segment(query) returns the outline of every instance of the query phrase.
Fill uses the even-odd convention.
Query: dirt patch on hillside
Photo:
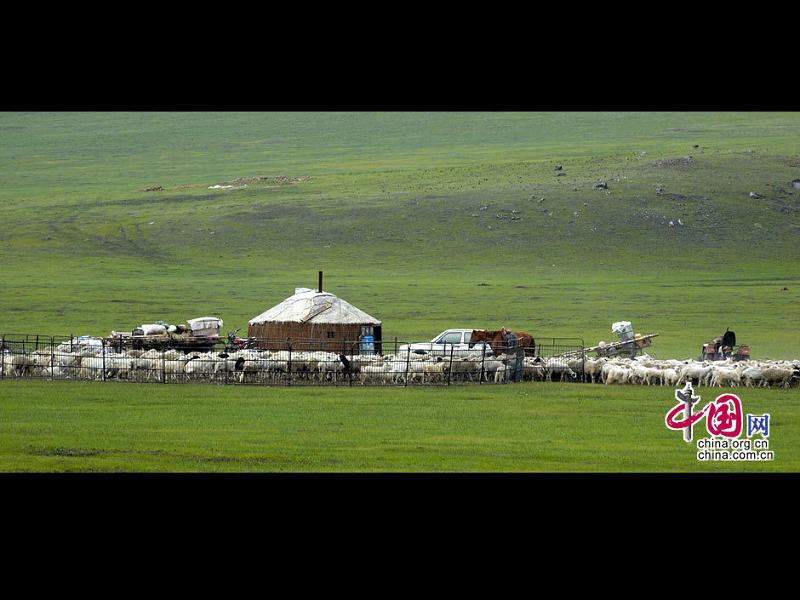
[[[705,196],[693,195],[685,195],[674,193],[665,193],[663,192],[657,195],[667,199],[684,202],[687,201],[705,201],[709,199]]]
[[[311,178],[309,177],[301,177],[295,178],[284,176],[259,176],[255,177],[240,177],[230,181],[222,182],[222,185],[230,185],[237,186],[261,183],[276,185],[289,185],[303,182]]]
[[[72,448],[59,447],[55,448],[34,448],[28,450],[30,454],[44,456],[77,457],[86,457],[103,455],[107,453],[105,450],[90,448]]]
[[[174,191],[200,188],[219,189],[233,189],[253,184],[270,185],[294,185],[311,179],[311,176],[293,177],[280,175],[278,176],[268,176],[240,177],[232,180],[210,185],[197,183],[180,185],[173,188],[149,189],[144,191]]]
[[[686,156],[686,157],[667,159],[659,159],[653,162],[652,166],[660,168],[684,168],[695,165],[696,160],[691,156]]]

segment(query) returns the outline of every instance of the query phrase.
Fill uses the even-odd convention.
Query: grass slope
[[[642,333],[659,332],[650,354],[663,358],[698,356],[700,344],[730,327],[758,358],[799,358],[800,194],[789,182],[800,177],[799,113],[185,113],[0,113],[0,332],[102,335],[159,319],[176,322],[210,313],[224,317],[226,328],[246,327],[247,320],[290,295],[296,286],[314,286],[318,269],[326,272],[326,288],[383,320],[385,339],[426,340],[446,327],[512,327],[543,336],[578,336],[590,344],[611,339],[610,323],[627,318]],[[662,423],[672,395],[634,388],[538,386],[419,390],[261,390],[215,387],[60,385],[3,381],[0,386],[3,470],[733,470],[796,469],[796,391],[747,391],[747,409],[774,410],[777,460],[773,465],[701,465]],[[238,177],[303,177],[297,184],[269,178],[237,189],[208,189]]]
[[[800,198],[789,182],[798,177],[800,115],[793,113],[567,113],[563,114],[445,113],[288,113],[92,113],[4,114],[0,115],[0,204],[3,212],[0,331],[100,334],[154,320],[182,321],[206,313],[220,314],[231,327],[245,327],[248,319],[291,294],[295,286],[314,285],[318,268],[326,272],[327,288],[384,320],[386,338],[426,339],[447,326],[515,327],[546,336],[579,336],[591,343],[610,338],[610,322],[629,318],[640,332],[660,332],[654,356],[695,356],[702,341],[731,327],[761,358],[800,356],[798,323]],[[211,190],[207,187],[242,176],[311,177],[297,184],[255,183],[236,190]],[[609,181],[609,190],[592,189],[599,180]],[[553,176],[558,162],[566,176]],[[141,191],[162,184],[163,192]]]

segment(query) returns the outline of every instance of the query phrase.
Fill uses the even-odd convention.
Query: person
[[[350,362],[344,354],[339,354],[338,357],[343,367],[343,373],[349,375],[351,367],[350,366]]]
[[[522,381],[524,369],[524,347],[520,344],[516,346],[515,363],[515,370],[513,376],[513,381],[518,382]]]
[[[504,327],[500,330],[503,337],[504,346],[509,354],[513,354],[514,358],[508,379],[513,382],[519,382],[522,378],[523,369],[524,349],[519,341],[517,336]]]

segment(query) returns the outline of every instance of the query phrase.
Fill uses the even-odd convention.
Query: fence
[[[414,352],[395,339],[394,346],[384,341],[383,350],[395,350],[390,354],[375,354],[374,347],[357,341],[343,343],[340,353],[306,349],[323,342],[311,340],[258,340],[260,346],[269,350],[243,349],[227,352],[221,343],[210,349],[181,347],[179,342],[171,342],[172,347],[134,349],[117,341],[110,342],[96,338],[26,334],[5,334],[0,337],[0,379],[27,378],[58,380],[121,381],[148,383],[177,383],[204,382],[220,384],[293,385],[325,385],[342,386],[365,385],[436,385],[505,383],[511,381],[582,381],[584,372],[583,340],[559,338],[537,338],[535,352],[524,352],[509,348],[493,348],[481,344],[471,348],[448,344],[432,352]]]

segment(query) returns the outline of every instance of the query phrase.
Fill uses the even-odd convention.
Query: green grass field
[[[0,426],[0,471],[175,471],[488,472],[746,472],[797,471],[800,466],[800,403],[784,390],[750,390],[742,394],[745,412],[771,414],[770,449],[776,454],[773,462],[698,462],[695,447],[664,426],[664,415],[674,404],[670,388],[534,383],[517,385],[453,387],[447,389],[237,388],[200,385],[4,382]],[[701,390],[702,404],[726,390]],[[695,427],[695,439],[709,435],[702,424]]]
[[[702,343],[731,327],[757,358],[800,358],[800,193],[790,182],[800,177],[800,113],[185,113],[0,113],[0,332],[103,335],[160,319],[175,323],[212,313],[223,317],[226,329],[247,328],[247,320],[290,295],[297,286],[315,286],[317,270],[325,271],[325,288],[384,321],[384,340],[422,341],[449,327],[514,328],[542,337],[581,337],[589,345],[612,338],[611,322],[630,319],[639,333],[659,333],[649,354],[660,359],[697,357]],[[369,395],[386,430],[415,427],[436,413],[412,414],[417,398],[445,407],[475,390],[274,391],[132,387],[121,392],[89,386],[90,394],[125,394],[120,429],[140,412],[128,410],[137,394],[183,398],[186,418],[197,418],[195,435],[216,424],[185,395],[222,403],[222,399],[295,398],[299,412],[283,414],[288,429],[301,426],[303,410],[324,412],[332,423]],[[185,462],[127,453],[63,458],[13,451],[3,469],[239,469],[236,429],[218,434],[232,461]],[[416,452],[413,437],[400,436],[398,453],[417,457],[420,462],[386,461],[391,470],[595,470],[574,457],[558,464],[544,455],[511,453],[506,461],[475,461],[458,453],[444,460],[432,450]],[[43,441],[51,401],[83,387],[1,382],[0,397],[4,403],[19,395],[33,412],[22,447],[97,447],[88,440],[70,442],[64,429]],[[311,449],[312,436],[287,444],[282,461],[261,463],[253,469],[382,470],[367,443],[361,456],[352,430],[340,463],[324,464],[325,449]],[[691,460],[656,452],[639,464],[626,463],[635,443],[607,455],[611,437],[598,434],[583,441],[596,446],[599,470],[699,469]],[[600,394],[587,405],[611,406],[616,417],[629,418],[628,406],[607,403],[603,391],[583,392],[552,386],[540,388],[530,410],[569,400],[574,393]],[[488,404],[462,403],[450,425],[457,431],[471,423],[477,406],[496,406],[508,391],[479,391]],[[796,391],[751,392],[754,403],[775,396],[791,415],[796,408]],[[490,449],[504,436],[522,442],[527,434],[499,416]],[[269,178],[237,189],[208,189],[240,177],[301,177],[295,184]],[[649,391],[614,390],[631,403],[656,403]],[[788,446],[770,468],[794,470],[797,464]],[[92,408],[74,412],[77,425],[97,418]],[[660,415],[652,431],[671,440]],[[167,419],[180,417],[146,410],[141,418]],[[192,455],[180,439],[169,452]],[[4,426],[13,425],[10,412],[3,412]],[[573,439],[582,430],[564,424]],[[609,190],[593,189],[598,181],[607,181]],[[302,456],[317,457],[304,468]]]

